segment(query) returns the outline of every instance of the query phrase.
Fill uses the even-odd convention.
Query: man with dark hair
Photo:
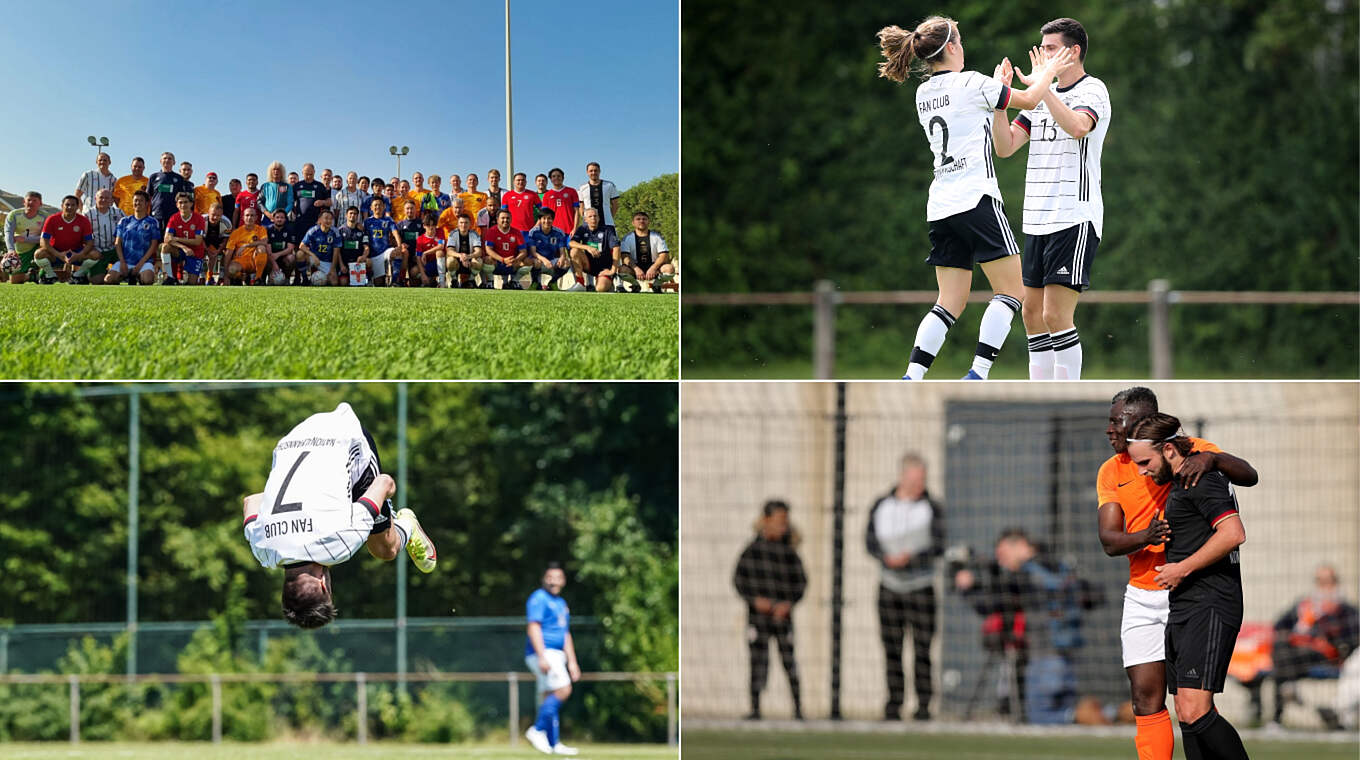
[[[1248,756],[1236,729],[1214,709],[1213,694],[1223,691],[1228,666],[1243,619],[1243,603],[1239,548],[1246,538],[1232,486],[1223,472],[1210,471],[1188,485],[1183,472],[1193,447],[1176,417],[1157,412],[1133,424],[1127,438],[1128,454],[1142,476],[1171,489],[1165,501],[1165,515],[1170,534],[1162,563],[1153,567],[1155,585],[1169,592],[1169,610],[1165,638],[1166,686],[1174,698],[1187,760],[1246,760]]]
[[[769,664],[769,638],[774,635],[789,683],[793,701],[795,719],[802,720],[800,683],[794,654],[792,608],[803,597],[807,582],[804,568],[796,551],[799,536],[790,526],[788,504],[780,499],[765,502],[755,537],[739,558],[733,580],[738,593],[746,603],[748,615],[747,636],[750,659],[750,690],[751,710],[746,719],[760,720],[760,694],[766,683]]]
[[[902,655],[906,630],[911,629],[914,650],[913,673],[917,705],[914,720],[928,720],[932,689],[930,649],[936,624],[937,604],[934,583],[935,560],[942,555],[944,547],[944,527],[939,505],[926,492],[926,462],[916,453],[907,453],[901,460],[898,482],[893,489],[876,501],[870,512],[865,535],[866,550],[881,564],[877,606],[881,637],[885,653],[888,697],[884,710],[884,720],[899,720],[904,699],[905,683]]]
[[[192,200],[195,187],[182,175],[174,171],[174,154],[167,151],[160,156],[161,171],[152,174],[148,180],[147,191],[151,199],[150,212],[164,230],[171,217],[178,211],[177,198],[180,193],[189,193]]]
[[[23,206],[12,211],[5,217],[4,232],[5,256],[17,258],[19,263],[14,272],[7,276],[0,270],[0,280],[8,279],[12,284],[22,284],[27,280],[34,265],[34,255],[41,243],[41,234],[46,218],[41,212],[42,196],[38,191],[28,191],[24,197]]]
[[[565,572],[559,562],[549,562],[542,578],[541,587],[533,592],[526,603],[526,628],[525,663],[537,679],[537,693],[540,704],[535,723],[526,731],[526,737],[532,746],[545,754],[576,755],[579,751],[560,742],[558,716],[561,704],[571,695],[573,682],[580,680],[580,671],[569,626],[569,607],[560,594],[566,583]]]
[[[1098,474],[1098,535],[1107,556],[1128,556],[1130,575],[1125,591],[1121,623],[1122,661],[1130,682],[1133,714],[1137,725],[1135,744],[1141,759],[1170,760],[1174,749],[1174,734],[1165,704],[1166,685],[1165,650],[1166,624],[1170,610],[1168,593],[1155,582],[1156,566],[1163,562],[1170,528],[1162,518],[1170,485],[1158,485],[1139,473],[1128,452],[1127,432],[1131,424],[1158,411],[1156,393],[1145,387],[1131,387],[1113,396],[1106,433],[1115,454],[1102,465]],[[1189,437],[1194,453],[1187,458],[1180,475],[1192,487],[1205,472],[1218,470],[1239,486],[1255,485],[1256,473],[1248,463],[1224,452],[1208,441]]]
[[[613,182],[601,179],[601,168],[599,163],[591,161],[586,167],[588,182],[579,187],[578,197],[582,204],[578,209],[577,228],[585,222],[584,212],[588,209],[595,209],[600,212],[602,225],[614,230],[614,216],[617,212],[619,193]]]
[[[284,567],[285,575],[282,595],[283,617],[301,628],[320,628],[335,618],[330,567],[348,560],[365,544],[373,556],[391,561],[404,546],[416,567],[425,573],[433,572],[437,559],[434,546],[409,508],[393,514],[390,498],[395,491],[395,481],[383,472],[373,440],[347,403],[340,403],[334,411],[315,414],[298,424],[274,447],[272,468],[263,492],[245,497],[243,505],[244,533],[257,560],[266,568]]]
[[[100,258],[93,244],[93,231],[89,219],[78,211],[81,202],[74,194],[63,197],[61,213],[50,216],[43,222],[40,246],[33,258],[41,273],[40,282],[50,284],[58,281],[58,275],[77,283],[88,282],[88,271]]]
[[[665,239],[656,231],[650,229],[650,217],[647,211],[639,209],[632,216],[633,231],[624,237],[620,244],[621,257],[618,271],[620,277],[629,283],[635,292],[641,292],[642,284],[649,284],[655,293],[663,293],[662,286],[673,277],[674,270]]]

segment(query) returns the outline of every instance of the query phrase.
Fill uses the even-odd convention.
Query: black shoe
[[[928,708],[924,706],[920,706],[913,714],[913,720],[918,721],[926,721],[930,720],[930,714]]]
[[[801,711],[801,707],[795,705],[793,716],[795,720],[800,721],[805,720]]]
[[[167,277],[164,278],[160,284],[163,285],[179,285],[178,281],[173,277]]]
[[[73,274],[70,280],[70,284],[79,285],[89,285],[90,283],[88,276],[82,276]]]
[[[494,284],[491,280],[487,280],[482,282],[478,289],[494,289]]]
[[[505,289],[516,290],[523,290],[523,286],[521,286],[518,280],[510,280],[505,287]]]
[[[40,276],[39,280],[40,284],[47,285],[54,284],[58,282],[58,277],[54,275],[50,277],[44,276]]]
[[[901,721],[901,705],[885,705],[883,720],[888,721]]]
[[[759,710],[754,710],[749,713],[742,719],[752,721],[756,721],[761,720],[761,716]]]

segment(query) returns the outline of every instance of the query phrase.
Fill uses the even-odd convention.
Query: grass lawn
[[[675,379],[678,372],[679,309],[674,294],[611,294],[514,291],[348,288],[88,286],[25,284],[0,288],[0,379]]]
[[[895,760],[1062,760],[1126,760],[1134,755],[1133,739],[1080,736],[975,735],[908,733],[786,733],[763,731],[740,732],[683,730],[682,740],[684,760],[817,760],[824,758],[846,759],[891,757]],[[1360,747],[1357,743],[1324,744],[1295,741],[1272,741],[1247,738],[1243,741],[1253,760],[1354,760]],[[1178,742],[1175,758],[1184,758]]]
[[[178,760],[191,757],[195,760],[296,760],[301,757],[323,758],[327,760],[373,760],[392,757],[411,758],[459,758],[465,760],[527,760],[544,757],[522,740],[515,749],[505,743],[451,744],[417,744],[372,742],[362,747],[354,743],[313,742],[239,743],[184,743],[180,742],[126,743],[85,742],[77,745],[61,742],[0,744],[0,757],[13,760]],[[580,759],[607,758],[650,760],[665,758],[672,760],[678,757],[678,750],[663,744],[572,744],[580,749]]]

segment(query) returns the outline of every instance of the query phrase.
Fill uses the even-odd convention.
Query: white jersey
[[[289,432],[274,448],[273,461],[258,515],[247,519],[244,532],[257,560],[267,569],[291,562],[317,562],[326,566],[346,561],[365,545],[380,506],[363,500],[354,492],[359,484],[378,475],[377,460],[351,407],[343,402],[334,411],[312,415]]]
[[[589,182],[578,187],[578,193],[582,206],[582,217],[584,221],[584,209],[595,208],[600,212],[603,226],[615,226],[611,206],[611,200],[619,197],[619,193],[615,185],[610,181],[602,179],[599,186],[592,186]],[[592,188],[595,194],[592,196]]]
[[[668,253],[667,245],[663,237],[654,230],[649,230],[647,238],[647,260],[649,264],[657,259],[661,253]],[[620,243],[621,254],[629,255],[636,265],[640,266],[638,252],[638,238],[636,232],[629,232]]]
[[[97,251],[115,250],[116,229],[118,221],[125,216],[116,205],[111,205],[107,212],[101,213],[95,206],[87,215],[92,227],[92,241]]]
[[[88,215],[96,208],[96,194],[101,189],[108,189],[112,193],[117,176],[111,173],[107,175],[102,174],[96,167],[84,173],[78,181],[77,189],[82,192],[80,213]]]
[[[1010,88],[977,72],[938,71],[917,89],[915,97],[920,123],[927,136],[933,156],[934,179],[930,187],[927,208],[927,221],[935,221],[974,209],[984,195],[1001,200],[993,158],[992,118],[995,110],[1006,108],[1010,98]]]
[[[1111,116],[1110,98],[1105,83],[1088,74],[1069,87],[1063,88],[1054,87],[1053,92],[1068,108],[1091,115],[1095,121],[1094,127],[1082,140],[1076,140],[1058,126],[1042,100],[1035,109],[1022,112],[1014,122],[1030,133],[1022,228],[1025,234],[1041,235],[1054,233],[1090,221],[1098,238],[1103,236],[1103,200],[1101,192],[1101,155]]]

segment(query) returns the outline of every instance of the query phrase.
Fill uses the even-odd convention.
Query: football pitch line
[[[81,379],[674,379],[678,373],[679,310],[675,294],[448,290],[399,288],[84,286],[0,285],[0,378]]]

